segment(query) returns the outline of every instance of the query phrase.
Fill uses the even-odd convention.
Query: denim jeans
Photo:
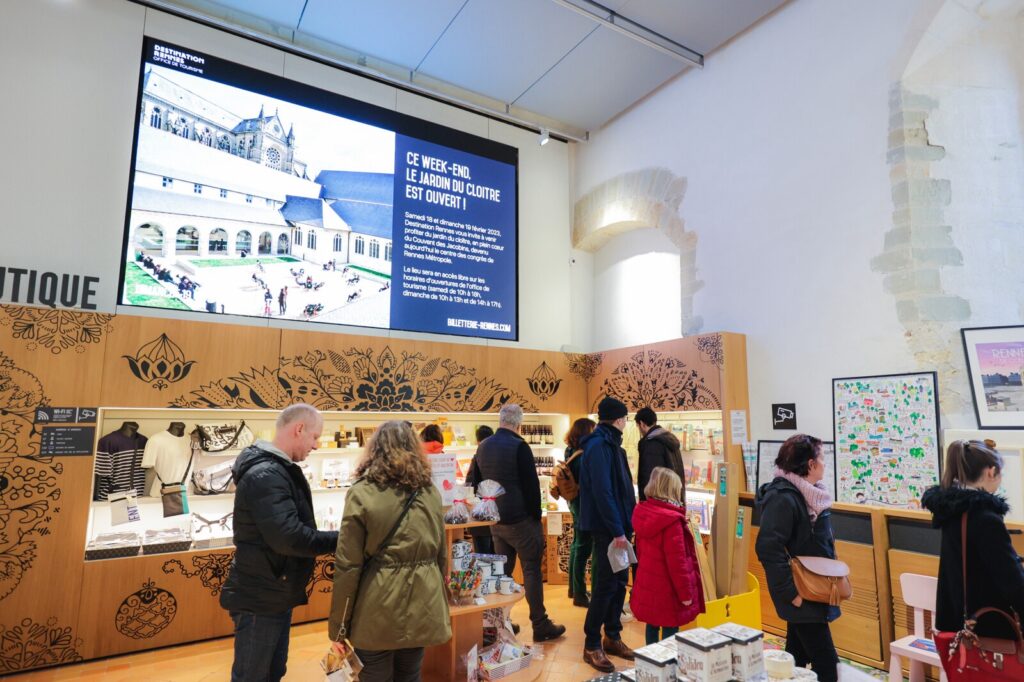
[[[591,598],[584,625],[585,639],[585,649],[592,650],[601,648],[601,631],[603,626],[605,636],[612,640],[621,639],[622,624],[621,620],[630,570],[625,569],[617,573],[613,572],[607,555],[608,549],[613,539],[609,534],[596,531],[591,533],[593,544],[593,551],[591,567],[592,575]]]
[[[579,503],[578,498],[568,503],[572,514],[574,534],[569,554],[568,569],[570,587],[573,595],[585,595],[587,586],[586,581],[586,564],[592,553],[593,545],[590,533],[579,529]]]
[[[679,631],[679,627],[660,627],[647,624],[645,627],[645,642],[647,645],[656,643],[674,636]]]
[[[545,548],[544,535],[539,521],[531,518],[512,524],[491,526],[491,531],[494,542],[495,553],[506,555],[507,561],[505,569],[506,575],[511,575],[514,569],[517,557],[522,561],[525,597],[529,606],[529,616],[534,629],[549,620],[544,605],[543,582],[541,564]]]
[[[828,623],[787,623],[786,651],[793,655],[797,667],[805,667],[809,663],[821,682],[836,682],[838,678],[837,668],[839,660],[832,638]]]
[[[364,667],[359,676],[360,682],[419,682],[421,678],[421,669],[424,657],[424,647],[393,650],[372,651],[356,649],[356,653]]]
[[[290,610],[279,614],[259,615],[246,612],[231,611],[230,615],[234,623],[234,659],[231,675],[231,682],[279,682],[285,674],[288,655],[289,639],[292,611]]]

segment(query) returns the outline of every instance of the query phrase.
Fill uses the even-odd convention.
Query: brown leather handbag
[[[825,603],[831,606],[837,606],[843,601],[850,598],[853,592],[849,576],[849,566],[841,561],[822,557],[806,556],[796,556],[789,559],[794,582],[800,597],[806,601]]]

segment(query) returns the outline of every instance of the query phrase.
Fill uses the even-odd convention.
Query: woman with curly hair
[[[444,643],[451,638],[450,618],[443,577],[446,573],[446,554],[441,497],[431,481],[430,470],[415,430],[406,421],[389,421],[379,426],[367,444],[365,457],[356,469],[357,479],[347,494],[336,555],[329,635],[334,642],[348,637],[364,666],[359,680],[407,682],[419,680],[425,647]]]

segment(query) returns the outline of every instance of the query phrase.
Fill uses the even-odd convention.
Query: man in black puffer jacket
[[[236,485],[233,524],[236,551],[220,597],[220,605],[229,611],[235,626],[234,660],[231,681],[279,680],[285,675],[292,608],[307,603],[306,586],[312,574],[316,556],[333,552],[337,546],[338,531],[317,531],[315,523],[310,488],[298,464],[317,446],[323,426],[322,418],[316,409],[306,404],[296,404],[285,409],[278,418],[274,442],[259,440],[240,454],[232,470]]]
[[[657,424],[657,415],[651,407],[644,407],[637,412],[634,418],[641,435],[638,445],[638,468],[637,483],[640,501],[646,500],[645,489],[655,468],[664,467],[674,471],[685,484],[687,478],[679,440],[675,435]]]

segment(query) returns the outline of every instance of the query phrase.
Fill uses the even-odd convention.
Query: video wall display
[[[513,340],[517,339],[517,149],[148,37],[144,42],[119,300],[122,305],[305,321]]]

